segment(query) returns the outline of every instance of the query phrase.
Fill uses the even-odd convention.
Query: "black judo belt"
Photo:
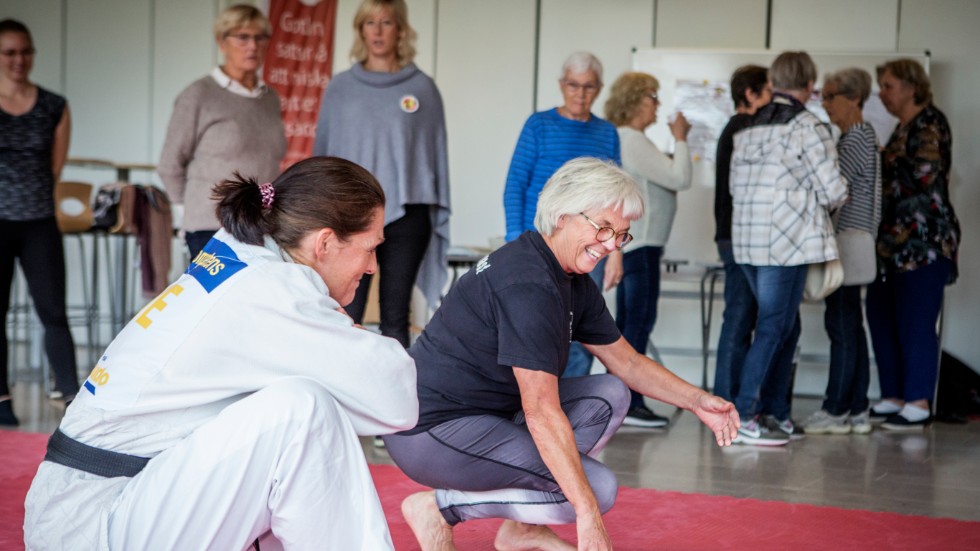
[[[118,477],[132,477],[138,474],[146,466],[150,459],[97,448],[77,441],[67,436],[57,428],[48,441],[46,454],[44,460],[107,478]]]

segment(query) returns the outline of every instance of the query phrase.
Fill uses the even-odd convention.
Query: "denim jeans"
[[[616,289],[616,324],[625,339],[639,354],[646,354],[650,336],[656,322],[660,289],[660,260],[664,247],[654,246],[644,246],[623,254],[623,277]],[[631,409],[644,405],[643,396],[631,389]]]
[[[822,408],[832,415],[857,414],[867,410],[869,404],[867,396],[870,375],[869,370],[869,357],[864,325],[860,285],[841,287],[825,299],[826,308],[824,318],[825,328],[831,343],[830,354],[830,367],[825,399]]]
[[[590,353],[577,341],[573,341],[570,346],[568,359],[565,370],[562,375],[563,378],[578,377],[589,375],[593,361],[594,356]],[[590,276],[601,292],[605,266],[607,258],[603,258],[594,268]]]
[[[735,263],[730,239],[717,242],[718,252],[723,263],[725,275],[724,288],[724,307],[716,357],[716,366],[713,393],[731,402],[738,393],[742,366],[751,343],[752,335],[756,323],[757,307],[753,293],[743,270]]]
[[[758,304],[758,318],[754,339],[746,355],[735,405],[742,419],[749,419],[764,411],[762,405],[766,400],[765,411],[781,420],[789,418],[789,399],[792,388],[793,370],[793,358],[799,335],[799,311],[808,265],[790,266],[761,266],[741,265]],[[767,387],[763,397],[763,385]]]
[[[939,358],[939,344],[936,325],[943,301],[944,289],[953,264],[945,257],[935,262],[912,271],[890,274],[885,278],[880,277],[869,285],[866,298],[868,323],[877,364],[882,397],[913,401],[924,399],[932,401],[935,393]]]

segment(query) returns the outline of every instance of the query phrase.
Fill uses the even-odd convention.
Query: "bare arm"
[[[739,416],[733,404],[710,394],[684,381],[658,363],[633,349],[623,337],[610,345],[584,345],[588,350],[599,358],[609,371],[620,378],[633,390],[646,396],[672,404],[695,413],[704,424],[711,428],[719,446],[728,446],[736,435],[739,424]]]
[[[56,182],[60,180],[62,171],[66,161],[69,147],[71,130],[71,118],[68,104],[66,103],[61,119],[55,129],[52,147],[52,171]]]
[[[548,373],[514,367],[514,371],[520,390],[523,408],[529,431],[543,460],[564,494],[576,511],[579,549],[612,549],[603,523],[599,506],[583,469],[571,425],[560,406],[557,376]]]

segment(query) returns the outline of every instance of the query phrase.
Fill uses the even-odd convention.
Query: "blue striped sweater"
[[[589,156],[621,163],[619,139],[615,127],[610,123],[594,115],[586,122],[570,120],[558,115],[557,108],[532,114],[524,125],[511,161],[503,197],[506,220],[506,240],[511,241],[527,230],[533,230],[538,196],[548,179],[562,164],[576,157]]]

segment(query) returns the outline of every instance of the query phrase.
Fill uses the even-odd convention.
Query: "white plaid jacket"
[[[757,266],[791,266],[821,262],[837,258],[838,254],[834,233],[828,211],[843,203],[847,197],[847,186],[839,171],[837,151],[829,128],[799,103],[784,95],[774,95],[773,102],[759,111],[748,127],[735,134],[730,188],[733,199],[732,241],[735,262]]]

